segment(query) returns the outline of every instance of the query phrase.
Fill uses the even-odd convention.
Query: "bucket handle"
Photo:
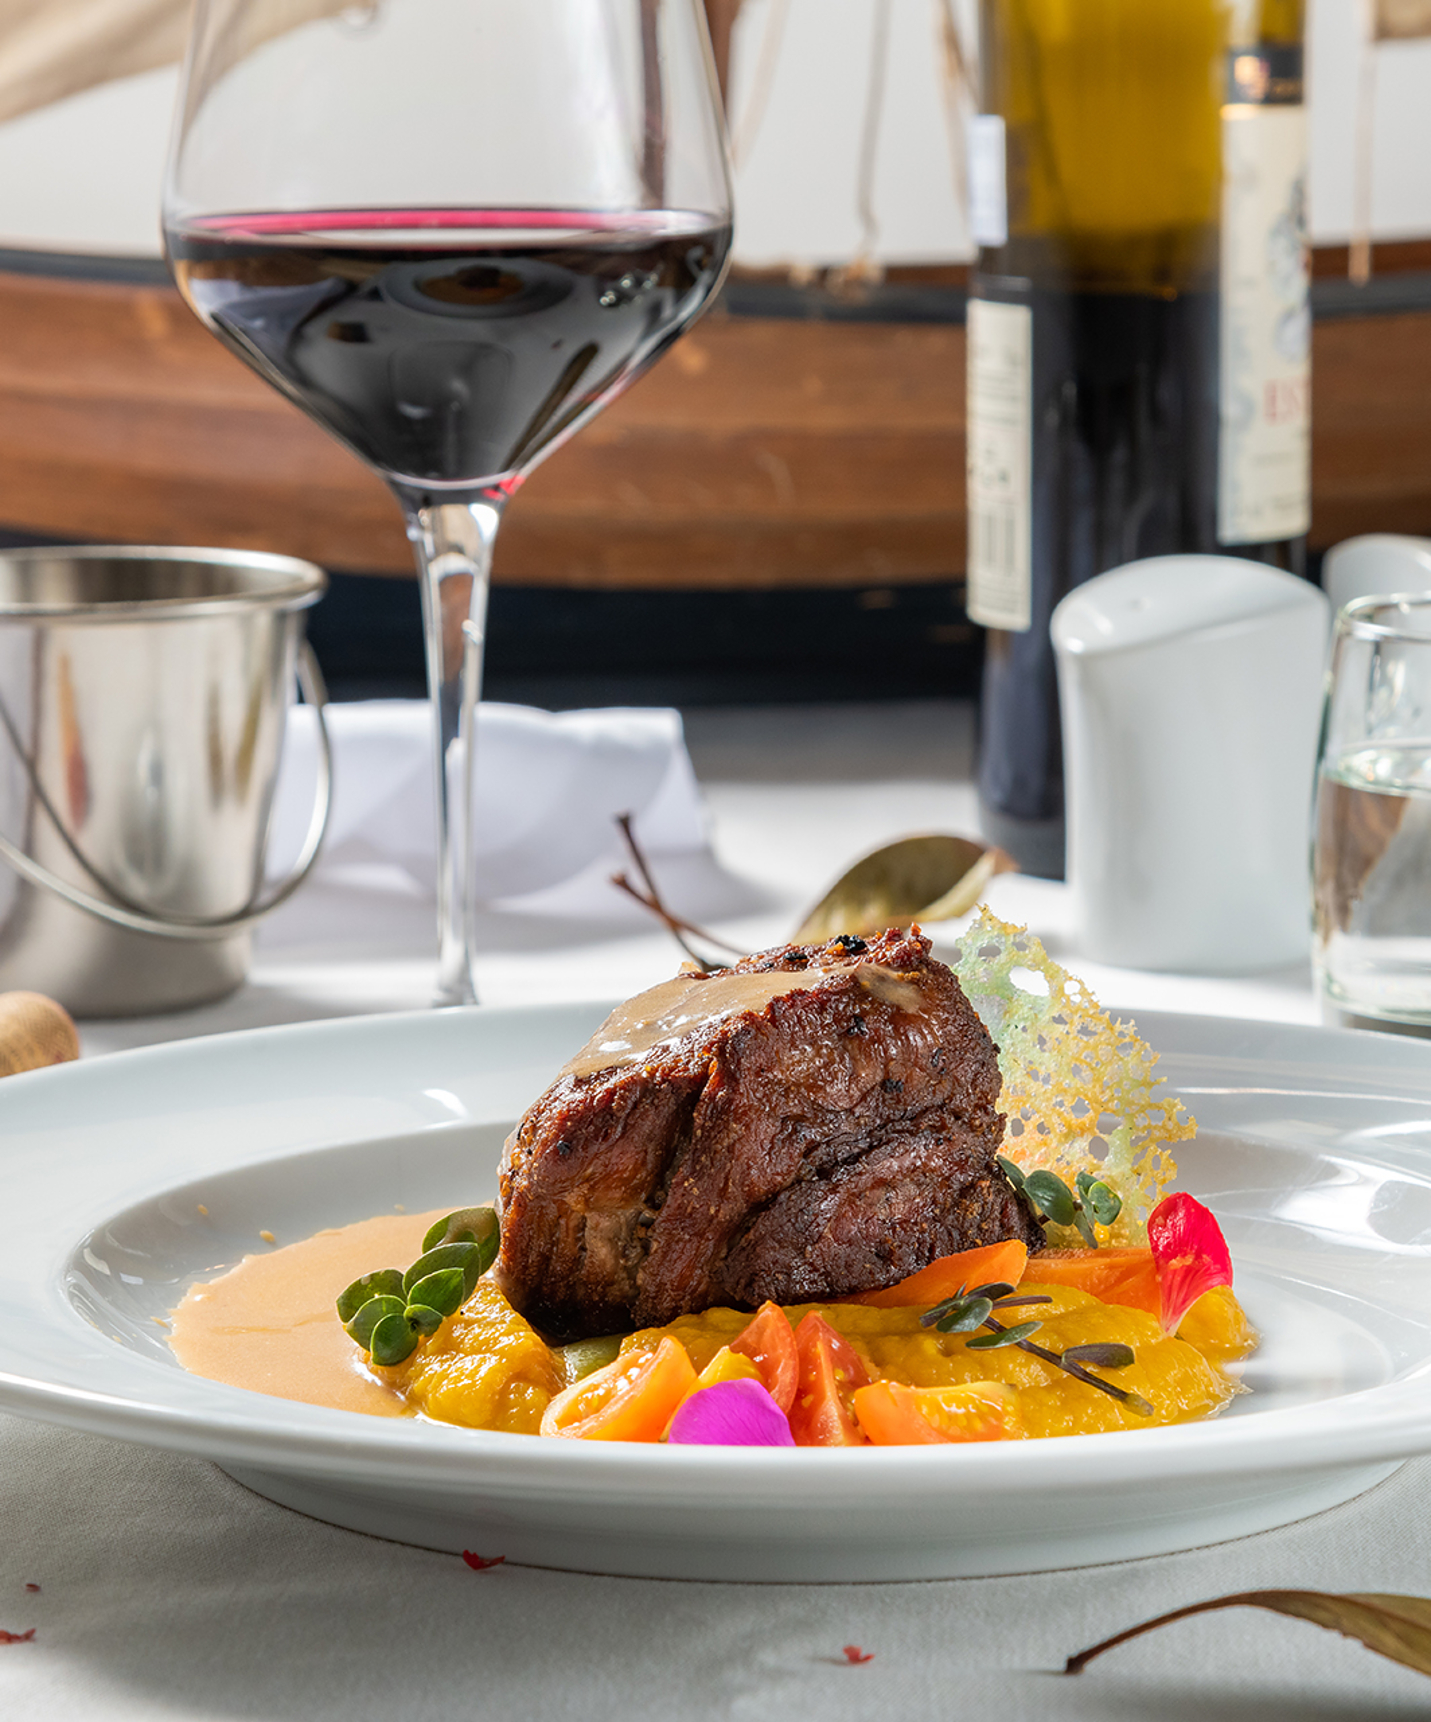
[[[113,925],[154,936],[192,942],[211,941],[247,929],[291,896],[313,870],[327,829],[332,803],[332,742],[326,719],[327,694],[320,668],[307,641],[300,643],[296,675],[307,702],[314,707],[319,727],[318,785],[305,841],[288,875],[263,901],[224,916],[204,917],[167,914],[162,918],[123,904],[123,896],[101,879],[79,854],[43,789],[34,763],[21,745],[7,709],[0,703],[0,725],[5,729],[40,804],[81,863],[120,903],[109,903],[59,878],[0,833],[0,857],[30,883],[49,890],[70,904]]]

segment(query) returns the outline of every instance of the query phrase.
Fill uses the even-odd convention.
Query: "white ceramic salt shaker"
[[[1364,534],[1341,542],[1327,552],[1322,569],[1322,583],[1333,611],[1358,598],[1372,595],[1391,596],[1431,592],[1431,539],[1398,534]]]
[[[1063,727],[1067,812],[1067,868],[1078,949],[1097,961],[1140,969],[1225,973],[1277,966],[1305,957],[1309,952],[1308,835],[1329,615],[1324,594],[1298,577],[1244,559],[1206,555],[1175,555],[1139,561],[1096,577],[1065,596],[1052,615]]]

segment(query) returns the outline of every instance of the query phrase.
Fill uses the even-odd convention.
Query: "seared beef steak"
[[[929,958],[929,941],[918,934],[890,930],[877,938],[761,952],[714,976],[682,974],[616,1011],[526,1115],[507,1143],[501,1171],[502,1233],[498,1278],[517,1307],[542,1330],[572,1338],[658,1324],[704,1308],[827,1300],[887,1286],[943,1254],[1014,1236],[1040,1248],[1043,1234],[995,1163],[1003,1132],[995,1048],[948,967]]]

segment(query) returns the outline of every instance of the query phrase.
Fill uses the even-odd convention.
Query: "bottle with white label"
[[[969,615],[989,629],[982,703],[980,789],[985,832],[1031,873],[1063,874],[1062,753],[1049,615],[1067,591],[1101,571],[1151,555],[1216,551],[1302,572],[1309,511],[1309,325],[1301,0],[981,0],[981,109],[970,131],[971,213],[979,255],[971,281],[968,323]]]

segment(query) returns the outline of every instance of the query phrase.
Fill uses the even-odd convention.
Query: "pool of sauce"
[[[268,1395],[338,1409],[391,1417],[411,1415],[397,1395],[366,1372],[363,1354],[346,1333],[336,1314],[336,1296],[359,1275],[389,1266],[405,1268],[419,1256],[424,1233],[446,1210],[428,1213],[385,1215],[319,1233],[301,1242],[248,1257],[217,1279],[191,1288],[171,1316],[170,1344],[179,1362],[191,1373]]]

